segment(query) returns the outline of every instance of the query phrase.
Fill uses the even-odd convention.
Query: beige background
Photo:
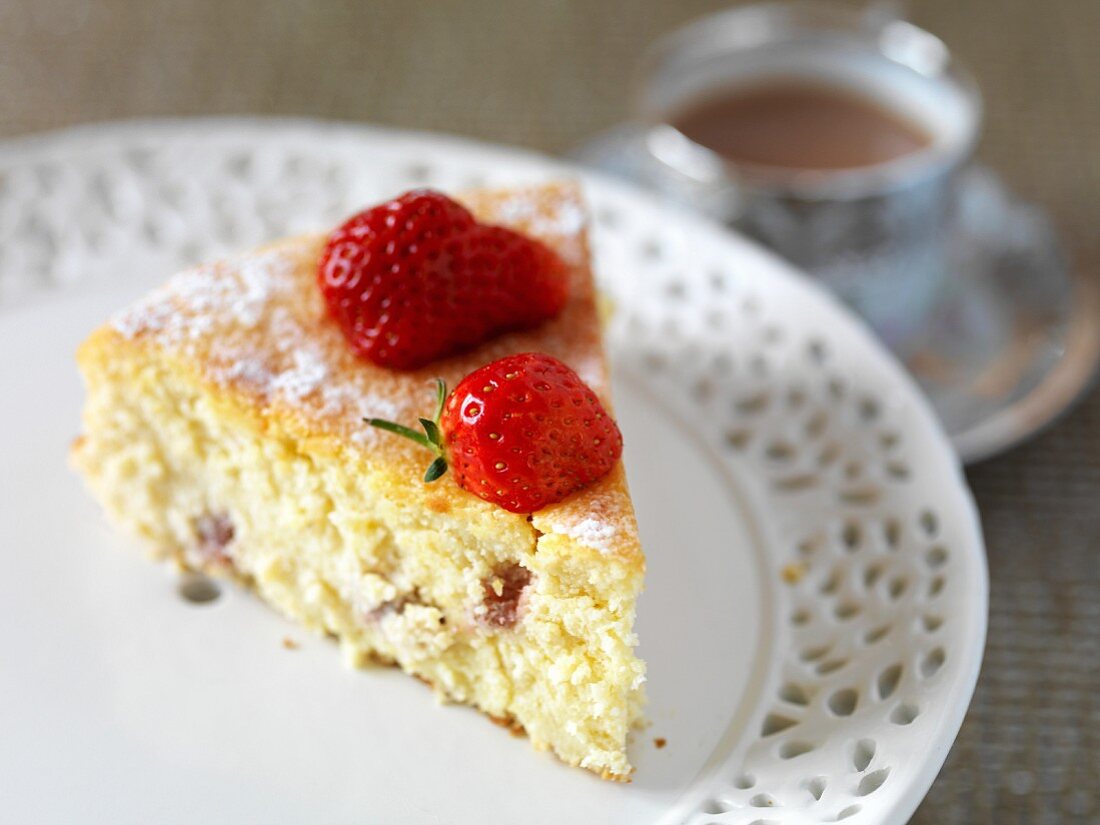
[[[318,116],[441,130],[558,153],[629,113],[629,75],[644,44],[677,23],[726,4],[685,0],[415,2],[252,2],[209,0],[168,3],[137,0],[0,0],[0,138],[95,120],[134,116],[251,113]],[[989,647],[975,702],[945,769],[915,818],[916,824],[1100,822],[1100,396],[1094,394],[1061,423],[1022,449],[973,469],[970,474],[987,532],[993,587]],[[921,0],[910,5],[911,18],[942,36],[978,77],[987,98],[987,127],[979,155],[1003,173],[1017,191],[1052,210],[1082,271],[1095,272],[1100,256],[1100,0]]]

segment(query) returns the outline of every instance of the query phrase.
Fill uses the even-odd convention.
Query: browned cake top
[[[588,259],[585,213],[578,189],[569,183],[519,189],[477,192],[462,198],[481,221],[509,226],[551,245],[570,267],[570,300],[561,315],[533,330],[501,336],[473,350],[406,373],[391,370],[357,359],[328,315],[316,281],[316,271],[325,236],[311,235],[284,240],[263,249],[184,271],[139,302],[118,313],[109,324],[112,334],[167,350],[195,367],[203,380],[232,393],[265,418],[275,418],[303,436],[329,438],[361,452],[366,464],[386,463],[413,474],[421,474],[429,456],[409,442],[365,425],[363,418],[378,417],[413,424],[419,416],[430,415],[433,404],[432,379],[442,377],[451,387],[472,370],[509,353],[543,351],[571,365],[605,403],[609,403],[609,378],[601,344],[594,289]],[[563,533],[597,550],[639,556],[633,513],[620,467],[596,485],[540,512],[534,523],[543,532]],[[445,477],[442,482],[456,495],[467,495]]]

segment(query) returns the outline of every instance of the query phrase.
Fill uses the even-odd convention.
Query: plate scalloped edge
[[[760,511],[782,515],[767,523],[765,567],[772,578],[776,654],[746,728],[733,729],[669,821],[699,823],[904,822],[916,808],[946,758],[974,689],[984,643],[988,586],[979,520],[955,456],[914,384],[851,314],[768,252],[626,186],[534,155],[453,138],[312,121],[209,119],[112,124],[20,139],[0,147],[0,308],[75,282],[116,283],[120,250],[137,248],[161,272],[287,233],[330,224],[376,193],[424,183],[448,189],[565,175],[581,177],[593,205],[596,270],[616,309],[608,334],[617,368],[643,377],[675,416],[686,422]],[[373,152],[386,154],[385,175],[361,158]]]
[[[769,253],[707,225],[714,243],[700,243],[703,228],[687,216],[637,210],[633,223],[604,203],[596,221],[611,219],[619,238],[598,260],[609,280],[612,298],[632,308],[614,319],[611,337],[618,367],[643,373],[763,510],[787,516],[767,521],[767,566],[780,591],[777,643],[786,652],[768,683],[745,738],[721,765],[711,765],[710,797],[698,801],[691,822],[903,822],[911,815],[946,757],[976,682],[984,641],[987,587],[980,527],[957,460],[917,389],[859,321]],[[911,736],[935,743],[925,760],[914,760]],[[637,194],[607,189],[599,195],[621,204]],[[630,254],[651,260],[646,267],[630,266]],[[630,285],[618,284],[613,273],[632,273]],[[957,485],[951,496],[936,479]],[[629,289],[632,297],[623,301],[616,289]],[[742,247],[730,255],[730,241]]]

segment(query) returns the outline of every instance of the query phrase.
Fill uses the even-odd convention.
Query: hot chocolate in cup
[[[915,340],[949,267],[945,250],[952,220],[954,179],[973,152],[982,116],[978,89],[939,39],[909,23],[822,4],[775,3],[733,9],[698,20],[662,39],[646,57],[638,86],[638,107],[645,123],[652,182],[663,191],[747,233],[816,276],[861,313],[896,350]]]

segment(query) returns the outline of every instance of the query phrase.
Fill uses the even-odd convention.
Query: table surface
[[[167,3],[130,0],[6,0],[0,4],[0,137],[119,117],[248,113],[314,116],[441,130],[558,153],[628,115],[630,78],[639,53],[654,38],[684,20],[727,5],[699,0],[642,0],[430,3],[209,0]],[[947,765],[912,822],[928,824],[1100,822],[1100,566],[1090,556],[1100,548],[1100,393],[1093,393],[1058,424],[1023,447],[970,469],[969,478],[983,516],[993,584],[987,657],[972,706]],[[941,35],[977,76],[987,99],[986,129],[978,155],[1004,174],[1015,191],[1046,206],[1055,217],[1081,271],[1093,276],[1100,263],[1100,64],[1098,0],[918,0],[908,10],[914,21]]]

